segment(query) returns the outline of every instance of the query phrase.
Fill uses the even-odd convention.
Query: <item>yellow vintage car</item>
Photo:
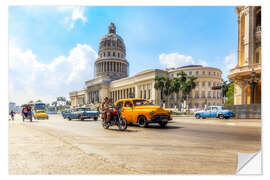
[[[48,114],[44,111],[46,110],[36,110],[33,115],[34,117],[34,119],[48,119]]]
[[[141,127],[146,127],[150,123],[159,123],[161,127],[165,127],[167,125],[168,121],[172,120],[169,111],[164,109],[159,106],[152,105],[151,103],[144,99],[140,98],[130,98],[128,99],[121,99],[117,101],[116,101],[114,105],[116,109],[121,109],[121,116],[126,119],[128,123],[137,124]]]

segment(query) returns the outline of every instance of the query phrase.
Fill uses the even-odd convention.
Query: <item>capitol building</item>
[[[95,62],[95,77],[85,82],[85,89],[77,91],[70,92],[71,107],[88,106],[98,104],[103,101],[104,97],[111,97],[115,101],[119,99],[133,97],[147,99],[158,105],[161,105],[160,92],[154,88],[155,80],[155,76],[161,76],[176,77],[180,71],[184,71],[189,76],[193,76],[197,77],[196,82],[196,88],[192,90],[187,100],[187,104],[189,108],[203,108],[207,105],[222,105],[223,101],[222,97],[221,90],[212,90],[210,87],[220,85],[222,82],[222,72],[220,69],[212,67],[205,67],[201,65],[193,65],[161,70],[162,69],[150,69],[140,72],[133,76],[128,76],[129,72],[129,68],[136,68],[134,67],[129,67],[129,63],[126,57],[126,49],[124,41],[116,32],[116,28],[114,23],[110,23],[107,34],[101,38],[99,46],[98,57]],[[168,97],[168,101],[166,103],[166,107],[169,108],[179,107],[181,103],[176,101],[181,98],[181,92],[179,92],[178,99],[174,93]]]

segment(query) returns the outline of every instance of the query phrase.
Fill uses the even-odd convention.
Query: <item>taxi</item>
[[[147,127],[148,124],[153,123],[158,123],[161,127],[165,127],[167,125],[168,121],[172,120],[172,119],[168,110],[166,110],[159,106],[153,105],[148,101],[144,99],[140,98],[131,98],[127,99],[123,99],[117,100],[114,104],[115,108],[117,109],[121,109],[121,116],[126,119],[128,123],[133,124],[137,124],[141,127]]]
[[[34,119],[48,119],[48,114],[44,111],[46,110],[36,110],[33,115],[34,117]]]

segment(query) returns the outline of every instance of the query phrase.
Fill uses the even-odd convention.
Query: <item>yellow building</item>
[[[231,69],[228,79],[233,82],[235,86],[234,91],[234,105],[247,104],[261,104],[261,7],[249,6],[241,6],[236,8],[236,12],[238,15],[238,62],[235,68]]]

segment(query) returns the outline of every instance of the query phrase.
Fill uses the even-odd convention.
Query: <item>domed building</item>
[[[74,91],[70,93],[71,106],[75,107],[78,106],[90,106],[99,104],[106,97],[111,97],[115,101],[119,99],[134,97],[139,98],[143,98],[151,101],[155,104],[161,104],[160,92],[154,88],[155,80],[155,76],[166,76],[171,78],[175,76],[178,72],[183,71],[189,75],[193,75],[197,77],[197,88],[192,91],[187,102],[190,109],[191,108],[202,108],[206,105],[222,105],[222,98],[219,91],[214,91],[210,88],[221,83],[221,75],[222,73],[219,69],[215,68],[199,66],[188,66],[171,69],[167,69],[163,70],[159,69],[149,69],[138,73],[133,76],[128,76],[129,68],[129,64],[126,58],[126,49],[124,41],[120,36],[116,34],[116,28],[114,23],[110,23],[107,34],[101,38],[99,45],[98,56],[95,62],[95,70],[94,78],[85,82],[85,89],[78,91]],[[171,108],[175,106],[179,107],[180,105],[175,96],[171,95],[167,104],[166,102],[166,107]]]
[[[125,45],[123,40],[120,36],[116,34],[116,28],[114,24],[115,23],[111,23],[108,28],[108,34],[107,34],[101,38],[100,42],[99,47],[98,57],[95,63],[95,76],[108,76],[113,80],[126,77],[128,76],[128,68],[129,64],[127,60],[125,59],[126,55],[126,50]]]

